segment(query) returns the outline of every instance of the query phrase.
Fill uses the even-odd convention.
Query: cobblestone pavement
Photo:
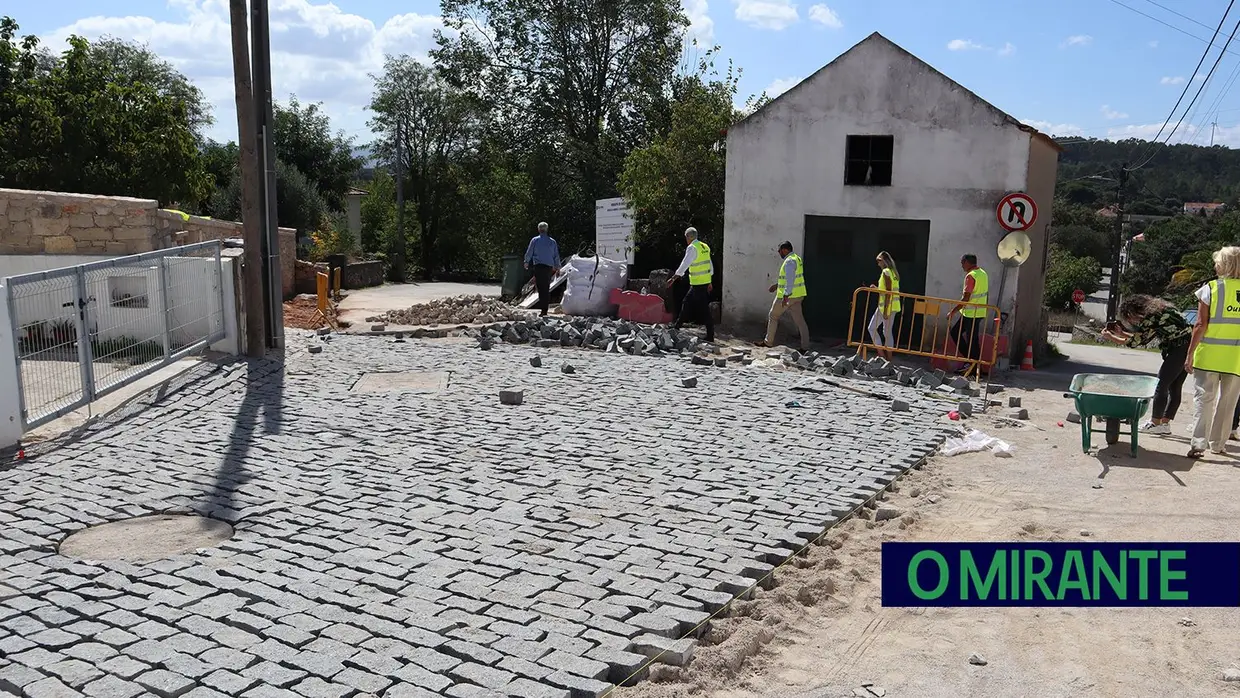
[[[0,692],[38,696],[433,696],[601,696],[664,649],[663,662],[684,662],[694,646],[684,635],[805,543],[932,451],[943,435],[928,408],[893,414],[884,403],[851,392],[791,393],[798,376],[757,369],[699,367],[680,360],[558,350],[541,351],[545,367],[531,368],[532,348],[501,346],[487,353],[464,344],[337,336],[318,354],[304,354],[305,336],[293,335],[288,363],[235,363],[125,421],[0,473]],[[165,511],[203,513],[235,524],[235,537],[221,547],[150,563],[78,561],[57,555],[57,544],[69,531],[125,517]],[[443,371],[442,391],[357,392],[354,383],[370,372]],[[497,392],[524,386],[524,405],[500,407]],[[382,388],[435,384],[389,376],[364,383]],[[698,388],[681,388],[685,375],[700,376]],[[565,359],[578,368],[571,376],[559,370]]]

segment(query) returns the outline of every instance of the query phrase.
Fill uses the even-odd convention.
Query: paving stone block
[[[610,668],[604,663],[571,653],[557,650],[540,659],[538,663],[542,664],[558,672],[562,672],[593,679],[601,679],[607,676]]]
[[[505,687],[505,695],[514,698],[572,698],[572,693],[567,689],[550,686],[523,678],[518,678]]]
[[[547,677],[546,682],[551,685],[567,689],[573,698],[601,698],[614,688],[613,684],[560,671],[558,671]]]
[[[633,652],[642,654],[658,663],[663,663],[678,666],[686,666],[691,659],[696,643],[688,639],[674,640],[661,636],[649,634],[634,639],[632,650]]]
[[[153,669],[135,678],[135,682],[149,690],[153,694],[162,698],[178,698],[195,687],[195,681],[163,669]]]
[[[138,684],[109,675],[105,675],[86,685],[81,691],[91,698],[136,698],[145,694],[147,690]]]

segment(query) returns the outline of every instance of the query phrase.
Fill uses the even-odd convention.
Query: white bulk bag
[[[623,261],[612,260],[601,257],[582,257],[574,254],[564,269],[567,275],[566,286],[561,303],[561,309],[566,315],[589,316],[607,316],[617,313],[617,306],[611,303],[610,298],[612,290],[626,288],[628,277],[627,264]]]

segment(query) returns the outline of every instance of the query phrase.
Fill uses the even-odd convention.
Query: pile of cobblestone
[[[465,333],[475,337],[482,349],[489,349],[499,342],[511,344],[530,344],[541,348],[562,347],[579,347],[633,355],[653,356],[690,353],[694,364],[720,366],[754,364],[830,374],[843,378],[884,381],[928,391],[969,396],[977,392],[968,379],[959,376],[949,377],[942,371],[897,366],[880,357],[864,359],[857,355],[833,357],[814,352],[804,353],[790,349],[769,351],[764,358],[755,358],[748,349],[724,350],[704,342],[691,331],[665,326],[651,326],[616,319],[575,317],[563,318],[547,317],[495,323],[479,330],[469,330]]]
[[[379,322],[397,325],[419,326],[488,323],[500,322],[520,319],[527,314],[522,311],[495,298],[478,295],[466,295],[435,300],[429,303],[415,305],[403,310],[390,311],[384,315],[368,318],[366,322]]]

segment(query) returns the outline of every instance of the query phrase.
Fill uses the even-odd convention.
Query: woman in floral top
[[[1103,332],[1103,336],[1112,341],[1132,347],[1145,346],[1156,340],[1162,353],[1163,362],[1158,374],[1158,381],[1152,407],[1153,412],[1151,421],[1142,426],[1140,430],[1155,434],[1171,434],[1170,423],[1177,413],[1180,404],[1183,385],[1187,376],[1185,367],[1192,329],[1179,310],[1166,301],[1146,295],[1132,295],[1120,304],[1119,316],[1134,332],[1126,332],[1114,323]]]

